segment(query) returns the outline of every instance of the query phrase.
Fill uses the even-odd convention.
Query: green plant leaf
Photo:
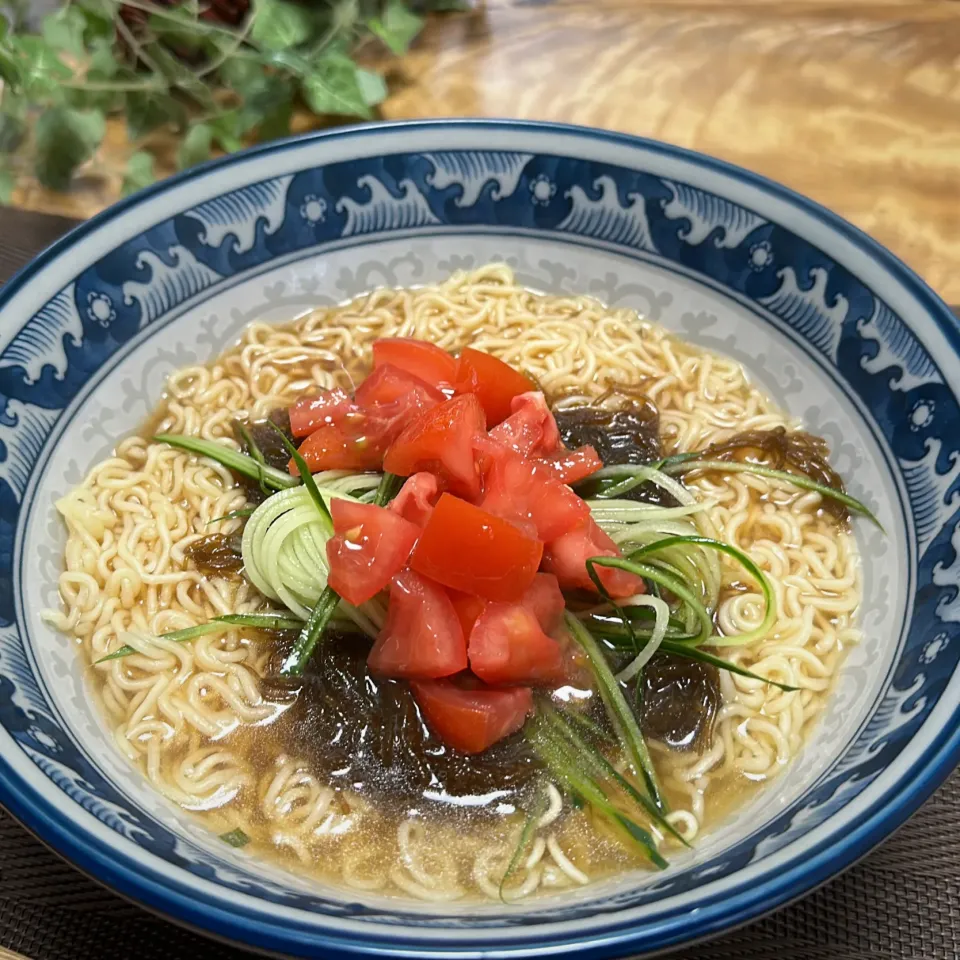
[[[423,27],[423,19],[411,11],[402,0],[387,0],[380,17],[371,18],[366,22],[369,28],[396,56],[405,53],[413,40]]]
[[[89,59],[87,75],[88,80],[105,81],[110,80],[117,76],[121,66],[114,51],[112,40],[105,38],[95,38],[89,45]]]
[[[85,55],[84,38],[84,31],[86,24],[86,20],[82,12],[74,7],[66,6],[42,18],[42,37],[53,49],[62,51],[79,59]]]
[[[239,109],[225,110],[208,121],[213,141],[226,152],[234,152],[242,148],[243,144],[241,138],[249,127],[245,113]]]
[[[10,170],[4,167],[0,167],[0,203],[7,205],[10,203],[15,186],[16,178]]]
[[[12,48],[20,61],[22,86],[25,93],[33,102],[47,98],[58,99],[63,96],[63,84],[73,78],[73,70],[59,59],[57,51],[48,45],[41,37],[34,35],[20,35],[12,38]]]
[[[380,74],[360,68],[356,70],[356,77],[359,88],[364,101],[369,108],[379,105],[386,97],[388,92],[386,82]]]
[[[144,45],[144,51],[158,67],[167,83],[186,94],[204,110],[212,112],[216,110],[217,106],[210,89],[196,74],[157,41]]]
[[[169,93],[164,91],[130,92],[126,97],[125,112],[128,130],[131,139],[137,140],[160,127],[170,125],[180,129],[186,125],[187,113],[183,105]]]
[[[23,101],[7,92],[4,96],[2,102],[2,112],[0,112],[0,153],[9,153],[17,149],[23,140],[27,128],[25,106]]]
[[[179,169],[185,169],[209,159],[213,138],[213,132],[208,124],[201,123],[192,126],[180,147],[177,156],[177,161]]]
[[[138,151],[129,158],[122,186],[122,195],[125,196],[147,186],[155,181],[154,157],[146,151]]]
[[[372,114],[363,94],[357,74],[357,67],[348,57],[338,54],[325,56],[315,63],[312,70],[301,82],[301,91],[310,109],[320,115],[329,114],[370,118]]]
[[[254,19],[250,34],[250,38],[255,45],[267,50],[282,51],[297,47],[310,39],[314,31],[314,17],[305,6],[283,0],[256,0],[253,13]]]
[[[105,130],[105,119],[102,112],[93,110],[83,111],[61,106],[42,112],[38,119],[35,130],[36,152],[36,174],[42,185],[55,190],[65,190],[69,185],[75,169],[92,155],[102,140]]]
[[[171,6],[165,8],[162,17],[151,13],[147,19],[147,28],[152,35],[168,41],[179,53],[194,54],[202,52],[211,46],[210,41],[202,31],[197,29],[198,25],[197,17],[180,7]]]
[[[223,84],[242,98],[246,99],[254,95],[262,89],[267,79],[264,70],[264,66],[257,60],[240,57],[235,57],[227,60],[218,68],[218,75]]]

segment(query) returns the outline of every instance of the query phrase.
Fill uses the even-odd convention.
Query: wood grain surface
[[[842,214],[898,254],[947,299],[960,300],[960,1],[943,0],[493,0],[470,13],[435,18],[404,60],[377,63],[389,78],[392,94],[383,107],[383,117],[494,116],[567,121],[649,136],[718,156],[781,181]],[[14,197],[19,207],[85,217],[115,200],[127,149],[119,125],[112,126],[99,162],[106,175],[80,177],[70,195],[54,194],[28,183]]]

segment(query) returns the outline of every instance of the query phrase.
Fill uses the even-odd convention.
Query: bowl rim
[[[960,723],[943,722],[921,754],[911,762],[918,774],[902,788],[890,790],[875,800],[855,828],[835,843],[824,843],[807,858],[796,859],[777,875],[695,908],[696,928],[691,937],[691,914],[675,913],[640,927],[635,919],[617,921],[614,911],[602,928],[584,935],[566,931],[512,946],[506,940],[477,947],[477,941],[418,940],[416,928],[398,927],[388,935],[375,931],[369,935],[315,930],[230,912],[224,897],[199,898],[178,887],[175,880],[115,859],[111,844],[59,820],[55,804],[36,793],[0,755],[0,796],[5,807],[28,829],[79,869],[142,905],[201,932],[262,950],[291,950],[302,956],[344,956],[365,955],[422,957],[537,956],[580,950],[588,957],[616,956],[627,950],[660,950],[727,931],[799,898],[854,863],[901,825],[936,789],[960,761]],[[261,157],[318,143],[387,134],[450,129],[494,130],[521,135],[550,133],[637,148],[751,185],[766,197],[800,210],[860,251],[918,301],[955,354],[960,356],[960,322],[943,300],[897,256],[837,214],[776,181],[705,154],[642,137],[567,124],[538,121],[460,118],[387,122],[316,131],[261,144],[181,172],[122,199],[66,233],[13,275],[0,292],[0,318],[14,296],[73,246],[147,200],[174,190],[183,184]]]

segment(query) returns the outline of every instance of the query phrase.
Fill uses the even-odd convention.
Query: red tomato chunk
[[[487,599],[507,602],[519,600],[533,581],[540,563],[543,547],[539,541],[526,536],[512,524],[445,492],[441,497],[421,535],[410,561],[412,569],[451,588]]]
[[[416,393],[422,402],[423,409],[442,403],[446,398],[440,390],[406,371],[392,364],[386,364],[377,367],[357,388],[355,398],[357,403],[366,408],[394,403],[405,398],[411,393]]]
[[[416,525],[385,509],[372,504],[364,504],[336,497],[330,504],[335,534],[327,543],[326,549],[330,570],[328,581],[330,586],[352,605],[363,604],[385,588],[390,581],[405,565],[420,533]]]
[[[382,448],[376,441],[362,434],[355,436],[336,425],[325,425],[316,430],[305,439],[299,448],[299,452],[313,473],[325,470],[339,469],[348,470],[372,470],[379,469],[382,459]],[[291,458],[288,464],[288,469],[292,475],[297,476],[298,472],[295,461]]]
[[[387,620],[369,655],[368,664],[371,671],[396,678],[439,678],[462,672],[467,666],[466,643],[459,619],[450,598],[440,586],[408,569],[396,575],[391,584]]]
[[[547,633],[551,633],[558,628],[562,620],[565,607],[565,601],[561,592],[557,577],[551,573],[538,573],[530,586],[522,596],[520,603],[534,615],[542,629]]]
[[[411,476],[406,480],[395,498],[390,502],[388,509],[422,528],[427,522],[440,495],[438,481],[431,473],[419,472]]]
[[[478,618],[489,603],[484,599],[454,590],[447,590],[459,618],[465,637],[469,638],[470,633]]]
[[[515,397],[511,403],[512,414],[489,432],[491,437],[525,457],[550,455],[560,447],[559,429],[542,393],[537,390]]]
[[[526,377],[504,362],[488,354],[468,347],[461,352],[456,373],[456,389],[458,393],[472,392],[476,394],[485,412],[487,426],[492,427],[506,419],[511,414],[511,403],[516,396],[537,390],[535,385]]]
[[[472,672],[485,682],[494,685],[558,685],[563,679],[563,659],[561,645],[544,633],[535,615],[524,606],[491,602],[478,618],[470,634],[468,644],[468,655]]]
[[[425,721],[430,729],[446,744],[464,753],[480,753],[500,740],[521,729],[533,707],[531,691],[527,688],[498,689],[464,689],[449,680],[411,682],[411,686]]]
[[[622,556],[616,545],[591,518],[586,524],[562,536],[546,546],[543,559],[543,566],[546,571],[556,574],[559,584],[566,589],[580,588],[596,592],[596,588],[589,576],[585,564],[587,559],[598,556],[617,557]],[[619,569],[597,566],[596,570],[601,581],[612,597],[621,598],[644,592],[643,582],[640,577]]]
[[[356,404],[345,391],[336,388],[331,390],[322,390],[318,395],[302,398],[290,408],[289,413],[291,433],[298,438],[304,437],[323,426],[342,423],[344,415],[356,409]]]
[[[491,444],[484,444],[484,457],[487,468],[484,478],[484,494],[479,504],[483,509],[504,519],[524,521],[533,525],[540,540],[549,542],[583,524],[590,516],[589,505],[569,488],[554,478],[550,468],[527,459],[504,447],[497,449]]]
[[[374,342],[373,347],[374,368],[390,364],[406,372],[435,387],[451,387],[456,378],[458,365],[457,360],[444,350],[429,342],[412,338],[381,338]]]
[[[592,475],[603,467],[603,463],[593,447],[588,445],[572,451],[560,450],[550,456],[539,458],[536,462],[548,468],[551,472],[553,478],[564,484],[574,484]]]
[[[474,395],[464,395],[448,401],[422,414],[406,426],[386,453],[383,463],[384,470],[404,477],[422,471],[434,473],[442,483],[455,493],[473,499],[480,493],[480,482],[474,451],[475,441],[483,432],[485,423],[483,411]]]

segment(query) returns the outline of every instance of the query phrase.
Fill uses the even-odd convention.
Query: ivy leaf
[[[6,168],[0,168],[0,203],[6,205],[10,204],[15,186],[16,179],[11,171]]]
[[[129,136],[135,141],[162,126],[172,125],[180,129],[185,125],[187,116],[184,106],[167,92],[159,91],[138,91],[127,94],[125,112]]]
[[[85,52],[83,36],[86,23],[86,19],[81,11],[73,7],[66,6],[51,14],[44,17],[42,23],[42,38],[55,50],[59,50],[79,59],[83,57]]]
[[[266,79],[262,64],[255,60],[242,57],[235,57],[227,60],[221,65],[218,71],[219,77],[223,84],[245,100],[253,95],[263,87]]]
[[[154,157],[146,151],[138,151],[129,157],[122,185],[122,195],[125,196],[147,186],[155,181]]]
[[[387,0],[381,15],[368,20],[367,26],[396,56],[405,53],[414,39],[423,27],[423,19],[409,9],[402,0]]]
[[[86,77],[91,80],[102,81],[107,81],[115,77],[120,69],[120,65],[114,52],[112,40],[104,38],[96,38],[90,43],[89,54],[89,63]]]
[[[4,95],[2,101],[3,110],[0,114],[0,153],[7,154],[16,150],[23,140],[26,130],[26,102],[7,91]]]
[[[261,76],[261,85],[246,97],[243,108],[247,121],[247,130],[256,128],[259,140],[271,140],[289,134],[293,108],[294,86],[287,78],[273,74]]]
[[[368,107],[378,106],[387,97],[387,87],[383,77],[377,73],[360,68],[356,70],[356,77],[361,95]]]
[[[311,38],[314,32],[314,18],[306,7],[286,0],[257,0],[252,14],[254,18],[249,37],[257,46],[270,51],[283,51],[299,46]]]
[[[12,44],[21,61],[21,74],[24,91],[31,100],[43,99],[48,97],[56,99],[62,96],[63,84],[73,79],[73,70],[59,59],[58,53],[40,37],[35,35],[20,35],[12,38]]]
[[[209,125],[213,141],[217,143],[225,152],[235,152],[243,147],[241,136],[248,131],[250,125],[247,117],[244,112],[238,109],[224,111],[209,120]]]
[[[203,109],[211,112],[216,109],[216,104],[209,88],[193,71],[175,57],[157,41],[144,45],[144,52],[154,61],[168,83],[185,93]]]
[[[171,46],[179,53],[196,54],[210,46],[208,38],[199,30],[196,17],[181,8],[172,5],[165,8],[163,17],[151,13],[147,19],[147,28],[154,37],[161,37],[170,42]]]
[[[324,57],[315,63],[310,73],[301,80],[301,90],[307,104],[316,114],[330,114],[370,118],[372,114],[362,92],[356,65],[350,58],[339,54],[333,54]]]
[[[192,126],[178,151],[177,158],[178,168],[184,169],[199,163],[209,158],[213,139],[213,131],[208,124],[201,123]]]
[[[57,106],[43,112],[38,118],[35,129],[36,151],[36,173],[40,182],[48,188],[61,191],[67,189],[76,168],[91,156],[102,140],[105,132],[105,119],[102,112],[93,110],[83,111],[64,106]]]

